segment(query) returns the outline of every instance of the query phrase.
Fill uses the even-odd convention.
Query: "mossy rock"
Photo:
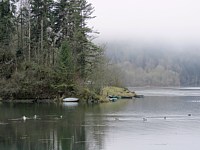
[[[134,97],[135,95],[135,93],[130,91],[126,88],[115,87],[111,86],[106,86],[108,87],[104,87],[102,90],[102,93],[101,94],[104,99],[109,96],[124,97]]]

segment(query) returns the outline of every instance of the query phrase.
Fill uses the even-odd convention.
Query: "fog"
[[[122,1],[110,0],[90,0],[88,1],[94,5],[95,11],[93,15],[97,17],[88,23],[96,30],[100,32],[98,40],[102,40],[106,41],[118,39],[124,40],[129,39],[133,39],[143,41],[151,41],[155,42],[157,41],[161,42],[174,43],[197,43],[200,37],[200,16],[199,18],[200,10],[199,8],[200,4],[200,0],[126,0]]]
[[[199,10],[200,0],[126,0],[122,1],[110,0],[109,1],[103,0],[89,0],[89,2],[93,4],[95,11],[93,15],[97,17],[90,21],[89,20],[89,25],[94,27],[94,29],[100,32],[95,42],[106,44],[106,53],[112,63],[118,65],[122,70],[124,78],[123,77],[124,83],[128,86],[200,86],[200,41],[199,43],[200,35],[200,8]]]

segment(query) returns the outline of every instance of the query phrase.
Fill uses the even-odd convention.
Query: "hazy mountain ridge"
[[[111,62],[120,66],[124,72],[124,81],[127,86],[200,86],[200,48],[197,44],[196,46],[192,45],[183,45],[183,46],[147,43],[142,43],[132,42],[134,43],[126,42],[110,42],[107,46],[106,54],[111,60]]]

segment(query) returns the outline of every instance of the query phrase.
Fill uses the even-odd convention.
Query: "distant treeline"
[[[123,70],[124,74],[123,82],[128,86],[200,86],[200,46],[173,46],[161,44],[154,44],[140,43],[134,42],[136,43],[126,42],[122,43],[116,42],[111,42],[107,47],[107,54],[109,58],[111,58],[112,62],[118,65]]]

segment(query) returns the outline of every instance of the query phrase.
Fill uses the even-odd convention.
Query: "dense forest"
[[[200,62],[199,64],[200,57],[199,48],[198,44],[177,44],[153,42],[142,42],[137,40],[123,41],[114,41],[107,43],[107,52],[106,50],[107,55],[111,60],[111,62],[117,64],[123,71],[123,81],[126,86],[200,86]]]
[[[49,98],[55,98],[59,96],[69,96],[76,95],[84,97],[90,89],[95,93],[100,92],[101,87],[106,84],[110,84],[114,82],[112,79],[109,79],[110,75],[104,73],[109,69],[107,60],[104,56],[104,52],[102,48],[96,45],[92,42],[93,36],[92,38],[93,29],[87,26],[87,21],[95,17],[92,14],[94,10],[91,4],[84,0],[60,0],[56,1],[52,0],[0,0],[0,98],[5,99],[25,99],[36,98],[40,99]]]
[[[136,41],[121,41],[110,42],[105,47],[99,46],[93,42],[95,32],[92,27],[88,27],[88,20],[95,18],[93,15],[94,10],[93,6],[85,0],[18,0],[0,0],[0,99],[54,99],[65,96],[76,96],[85,99],[93,97],[100,93],[102,88],[108,85],[121,86],[200,86],[200,65],[199,60],[200,56],[198,45],[176,46],[168,44],[158,43],[148,43]]]

